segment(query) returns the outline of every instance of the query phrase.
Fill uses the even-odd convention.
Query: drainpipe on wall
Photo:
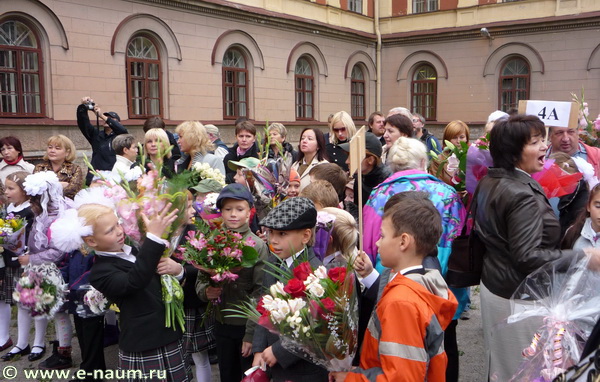
[[[374,0],[374,27],[377,40],[376,51],[376,95],[376,110],[381,111],[381,54],[382,42],[379,21],[379,0]]]

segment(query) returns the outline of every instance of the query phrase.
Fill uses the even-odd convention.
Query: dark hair
[[[345,171],[338,165],[334,163],[324,163],[319,165],[312,168],[309,172],[309,176],[313,176],[315,180],[323,180],[329,182],[333,187],[338,195],[339,201],[343,201],[345,197],[346,186],[349,180],[347,175]]]
[[[257,131],[255,126],[249,121],[244,121],[237,124],[236,123],[235,133],[236,137],[241,131],[246,131],[255,136],[256,136]]]
[[[372,113],[371,114],[368,119],[368,126],[370,127],[374,122],[375,116],[378,116],[383,117],[383,115],[380,111],[376,111]]]
[[[242,116],[238,117],[235,121],[234,124],[237,128],[237,125],[243,122],[248,121],[249,121],[248,117],[244,116]]]
[[[166,126],[163,120],[159,117],[153,116],[154,117],[149,117],[144,123],[143,127],[143,131],[146,132],[151,129],[154,128],[166,129]]]
[[[300,135],[300,141],[304,133],[308,130],[312,130],[315,134],[316,139],[317,143],[317,151],[316,156],[319,161],[325,160],[329,161],[329,158],[327,154],[326,148],[326,144],[323,132],[316,128],[306,127],[308,128],[303,129]],[[304,158],[304,153],[301,151],[299,143],[298,148],[298,158],[297,162],[301,163]]]
[[[0,138],[0,148],[1,148],[6,145],[9,145],[13,147],[19,152],[20,156],[23,156],[23,152],[21,143],[19,139],[15,137],[11,136],[7,136],[7,137]]]
[[[393,126],[399,130],[401,134],[405,135],[407,137],[412,137],[413,133],[413,125],[411,120],[407,117],[403,115],[399,114],[395,114],[386,118],[385,124],[389,124]]]
[[[299,196],[309,198],[314,204],[319,203],[323,207],[338,207],[339,203],[338,197],[336,191],[331,183],[325,180],[316,180],[308,185],[300,192]]]
[[[505,119],[497,120],[490,134],[490,139],[489,150],[494,163],[494,167],[502,168],[511,171],[515,169],[516,164],[520,161],[524,147],[530,140],[532,136],[539,135],[544,139],[546,135],[545,125],[537,116],[527,115],[516,115]]]
[[[437,245],[442,233],[441,215],[430,200],[419,195],[406,195],[400,201],[396,200],[395,204],[384,212],[382,220],[389,218],[394,230],[394,238],[404,233],[411,235],[415,241],[417,254],[424,257],[436,250]],[[403,192],[406,194],[413,192]]]
[[[591,216],[588,209],[592,201],[597,194],[600,193],[600,183],[590,189],[587,203],[585,208],[583,208],[576,218],[571,226],[567,229],[561,242],[561,249],[572,249],[576,241],[581,236],[581,232],[585,224],[586,219]]]

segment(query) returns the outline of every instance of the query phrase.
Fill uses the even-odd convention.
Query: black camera
[[[93,112],[95,105],[95,103],[90,101],[91,102],[88,102],[84,104],[88,110],[92,110]]]

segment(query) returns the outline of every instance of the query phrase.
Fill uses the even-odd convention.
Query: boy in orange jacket
[[[407,198],[385,211],[381,229],[381,237],[377,243],[382,264],[388,268],[381,274],[380,293],[376,307],[371,317],[362,345],[360,367],[349,372],[330,372],[330,381],[394,381],[425,381],[432,382],[445,381],[447,359],[443,346],[443,335],[457,308],[457,302],[439,272],[422,266],[423,258],[434,250],[442,231],[440,214],[427,198],[416,196]]]

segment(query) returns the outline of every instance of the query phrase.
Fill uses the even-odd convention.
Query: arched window
[[[298,59],[295,68],[295,88],[296,120],[310,120],[314,119],[314,80],[312,66],[306,58],[302,57]]]
[[[355,65],[352,70],[351,75],[351,115],[353,119],[360,120],[365,120],[365,81],[364,74],[362,69],[359,65]]]
[[[224,119],[236,119],[242,116],[248,116],[248,72],[244,56],[238,49],[230,49],[225,52],[222,63],[223,83],[223,101]]]
[[[499,109],[503,111],[507,111],[511,108],[517,108],[520,100],[525,100],[529,99],[530,69],[529,63],[524,59],[520,57],[511,57],[502,65],[499,78]]]
[[[0,23],[0,117],[44,117],[43,75],[42,64],[42,54],[39,41],[32,29],[20,21],[11,20]]]
[[[436,120],[437,88],[437,73],[434,67],[428,64],[421,64],[416,69],[412,77],[411,86],[411,109],[413,113],[419,113],[427,120]]]
[[[136,36],[128,43],[126,60],[127,68],[127,78],[129,118],[146,118],[152,116],[160,116],[162,113],[161,107],[162,103],[161,72],[161,66],[159,54],[156,45],[150,38],[143,36]]]

